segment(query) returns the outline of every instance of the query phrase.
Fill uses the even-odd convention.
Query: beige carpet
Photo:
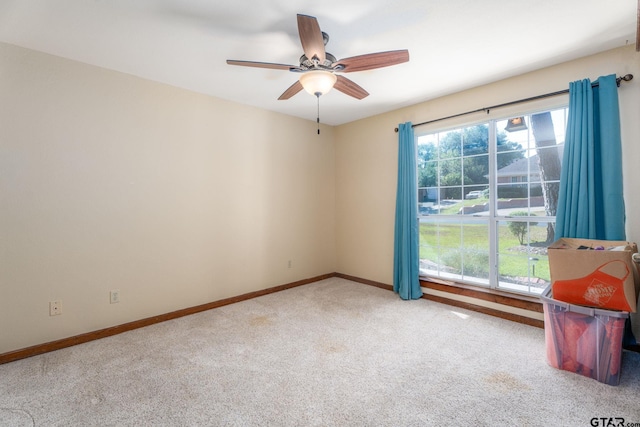
[[[593,417],[622,417],[626,423],[640,423],[640,354],[624,352],[621,385],[614,387],[546,365],[543,330],[424,300],[402,301],[393,292],[334,278],[36,357],[0,365],[0,426],[450,426],[589,426]]]

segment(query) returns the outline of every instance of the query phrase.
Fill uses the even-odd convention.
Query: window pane
[[[509,183],[513,182],[513,178],[516,178],[516,182],[527,182],[530,171],[530,164],[536,161],[536,159],[528,158],[524,155],[527,153],[523,150],[519,150],[517,151],[511,151],[497,154],[497,170],[496,175],[498,184],[503,183]]]
[[[418,200],[420,215],[455,215],[459,213],[462,208],[462,202],[460,199],[462,192],[462,187],[439,187],[435,188],[427,188],[419,189]]]
[[[464,184],[467,185],[488,184],[489,180],[489,155],[481,155],[477,156],[466,157],[463,159],[464,177]]]
[[[556,214],[559,191],[559,184],[561,169],[561,157],[562,147],[555,146],[544,148],[538,148],[536,158],[539,160],[537,166],[537,180],[532,185],[532,192],[535,190],[540,193],[539,197],[547,201],[546,210],[543,209],[541,214],[548,216],[555,216]]]
[[[524,208],[528,208],[528,183],[509,183],[507,184],[499,184],[497,187],[498,209],[503,209],[519,207]],[[520,199],[518,202],[512,199]],[[510,202],[507,200],[513,200]]]
[[[446,252],[457,250],[460,246],[460,232],[459,225],[453,221],[443,221],[434,216],[429,218],[421,218],[420,223],[420,270],[422,274],[430,274],[439,277],[451,273],[450,269],[442,260],[442,255]]]
[[[446,219],[434,217],[421,218],[420,229],[420,269],[421,273],[449,280],[465,281],[485,285],[489,284],[489,257],[488,244],[489,240],[488,225],[486,221],[464,221],[460,219]]]
[[[488,124],[481,124],[464,129],[462,133],[463,156],[470,156],[488,153],[488,149],[489,129]]]
[[[508,120],[501,120],[496,122],[496,126],[498,151],[502,152],[503,151],[512,150],[517,148],[527,149],[531,148],[532,143],[531,142],[532,136],[530,118],[527,116],[523,116],[525,128],[520,129],[516,128],[516,130],[508,130]]]
[[[540,294],[550,283],[550,278],[547,251],[547,232],[548,224],[527,220],[511,220],[498,222],[498,271],[499,277],[498,286],[507,290]]]
[[[440,163],[439,180],[439,185],[443,186],[447,186],[462,185],[462,158],[456,158],[454,159],[445,160]]]
[[[483,203],[488,201],[489,194],[489,190],[488,186],[484,185],[480,185],[476,186],[471,186],[465,187],[465,200],[475,200]]]
[[[566,126],[565,115],[565,110],[550,111],[544,112],[531,115],[531,135],[533,139],[533,148],[551,147],[564,144],[564,134]]]
[[[485,221],[481,222],[468,222],[464,223],[462,231],[462,246],[460,249],[462,256],[461,262],[463,279],[467,281],[474,282],[485,285],[489,285],[489,277],[490,273],[489,268],[490,263],[489,254],[489,233],[488,222]]]
[[[426,188],[419,188],[418,193],[418,203],[419,215],[432,215],[440,213],[440,208],[438,194],[439,189],[435,187],[428,187]]]
[[[462,131],[458,130],[453,131],[445,132],[438,134],[439,138],[439,148],[438,150],[439,158],[444,159],[461,156],[462,138]]]
[[[447,208],[449,213],[457,213],[462,197],[462,187],[442,187],[441,192],[442,196],[441,201],[442,208]],[[453,207],[456,207],[455,211],[451,211]]]
[[[418,166],[420,166],[425,162],[431,160],[438,160],[437,151],[437,135],[431,134],[433,135],[429,135],[421,136],[418,140],[417,152],[418,160]]]
[[[423,164],[418,170],[419,187],[423,187],[438,186],[438,161],[428,161]]]

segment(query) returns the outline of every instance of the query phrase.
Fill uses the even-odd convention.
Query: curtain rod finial
[[[616,83],[619,88],[621,82],[623,81],[627,82],[633,79],[633,75],[631,74],[626,74],[626,75],[619,77],[616,78]]]

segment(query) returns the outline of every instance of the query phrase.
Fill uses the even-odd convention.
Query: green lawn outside
[[[420,258],[431,260],[448,260],[448,253],[459,253],[462,246],[467,257],[480,253],[484,255],[488,262],[488,224],[471,224],[449,223],[433,224],[421,223],[420,228]],[[526,246],[521,246],[516,236],[512,234],[506,225],[501,225],[498,231],[499,272],[501,276],[520,277],[528,277],[530,272],[530,265],[529,258],[538,258],[535,262],[535,277],[550,281],[548,256],[526,251]],[[540,247],[545,246],[546,236],[546,226],[531,226],[530,231],[530,245]],[[484,268],[488,269],[488,264]]]

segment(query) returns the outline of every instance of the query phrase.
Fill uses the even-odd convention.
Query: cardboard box
[[[636,312],[637,306],[639,281],[636,266],[632,258],[637,251],[637,244],[625,241],[608,241],[587,239],[561,238],[548,247],[548,255],[553,295],[555,299],[564,302],[598,308],[624,311],[629,312]]]
[[[596,380],[609,385],[619,385],[622,361],[622,346],[626,320],[630,314],[626,312],[604,310],[569,304],[553,299],[551,293],[551,287],[547,287],[541,296],[544,313],[545,343],[548,363],[555,368],[573,372]]]

